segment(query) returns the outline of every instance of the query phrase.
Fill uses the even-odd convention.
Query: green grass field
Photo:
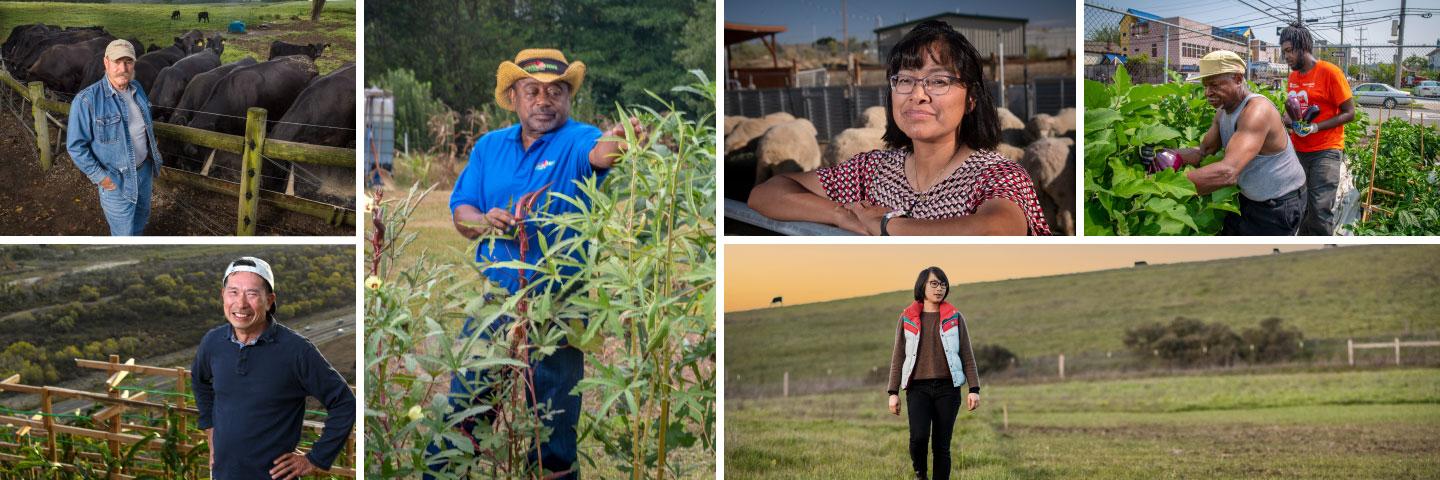
[[[192,29],[200,30],[208,36],[217,31],[226,39],[222,62],[228,63],[250,56],[260,61],[267,60],[270,41],[280,40],[292,43],[330,43],[331,47],[316,63],[322,75],[336,69],[346,62],[354,62],[356,55],[356,10],[354,0],[326,1],[319,23],[309,23],[310,2],[304,1],[268,3],[202,4],[85,4],[54,2],[0,2],[0,42],[9,35],[15,25],[39,23],[69,27],[98,25],[120,38],[137,38],[146,45],[155,44],[164,47],[173,43],[173,38]],[[245,21],[249,31],[242,35],[227,33],[228,24],[235,20]],[[196,13],[208,10],[211,19],[210,23],[196,23]],[[183,12],[179,20],[170,20],[170,13],[175,10]],[[271,26],[268,30],[257,28],[266,22]],[[291,20],[292,16],[299,16],[299,21]]]
[[[986,385],[979,411],[960,414],[952,444],[953,479],[1160,478],[1434,478],[1440,467],[1440,371],[1429,369],[1390,370],[1260,375],[1230,375],[1019,385]],[[725,478],[808,479],[909,479],[908,432],[904,418],[886,413],[884,392],[877,389],[745,401],[727,398],[725,422]],[[1002,405],[1008,410],[1009,428],[1003,427]]]
[[[1343,348],[1345,338],[1434,336],[1440,333],[1440,296],[1430,294],[1440,289],[1440,245],[1395,245],[1345,247],[1246,258],[1154,266],[953,286],[950,299],[966,316],[973,344],[1001,344],[1022,358],[1064,354],[1075,359],[1086,354],[1104,359],[1107,352],[1115,352],[1115,363],[1125,362],[1124,329],[1148,322],[1167,323],[1177,315],[1225,323],[1237,331],[1255,327],[1264,318],[1276,316],[1301,329],[1307,340],[1324,339]],[[908,290],[863,297],[803,305],[726,313],[725,318],[726,380],[749,385],[777,385],[787,370],[793,382],[860,380],[874,367],[887,368],[899,311],[912,300]]]

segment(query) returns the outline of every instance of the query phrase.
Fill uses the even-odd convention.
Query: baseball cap
[[[109,43],[105,51],[105,58],[113,61],[119,58],[128,57],[133,60],[137,58],[135,53],[134,46],[128,40],[118,39]]]

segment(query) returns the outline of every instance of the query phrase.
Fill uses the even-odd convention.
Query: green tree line
[[[700,70],[714,80],[715,0],[421,0],[367,4],[364,21],[366,26],[366,84],[390,89],[395,96],[398,128],[409,133],[410,144],[430,146],[424,123],[436,100],[456,111],[493,111],[497,66],[527,48],[553,48],[561,50],[568,60],[587,64],[585,84],[575,97],[577,112],[611,113],[615,104],[655,104],[645,93],[646,89],[676,100],[696,115],[714,111],[714,105],[700,105],[696,99],[670,94],[670,88],[691,83],[690,70]]]

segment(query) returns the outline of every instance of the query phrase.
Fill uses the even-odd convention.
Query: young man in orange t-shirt
[[[1288,77],[1287,100],[1287,121],[1295,151],[1306,174],[1306,207],[1299,231],[1299,235],[1333,235],[1335,230],[1335,208],[1339,178],[1344,165],[1344,124],[1355,119],[1351,88],[1342,71],[1334,64],[1316,59],[1312,52],[1312,36],[1302,25],[1292,24],[1280,33],[1280,43],[1285,60],[1292,70]],[[1306,112],[1313,108],[1319,113]]]

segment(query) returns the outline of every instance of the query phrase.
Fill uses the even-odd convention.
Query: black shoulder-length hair
[[[980,55],[968,40],[947,23],[935,19],[920,23],[903,37],[888,53],[887,79],[903,69],[923,69],[926,58],[932,56],[938,64],[949,65],[950,72],[959,77],[967,92],[967,110],[957,131],[957,142],[976,150],[993,149],[1000,143],[1001,134],[999,121],[991,94],[984,82]],[[883,139],[891,149],[913,149],[913,141],[899,128],[894,119],[891,95],[886,95],[886,128]]]
[[[1306,53],[1313,53],[1313,40],[1310,32],[1303,24],[1297,23],[1290,23],[1287,27],[1282,30],[1279,36],[1279,42],[1283,48],[1283,43],[1287,42],[1291,43],[1291,49]]]
[[[931,266],[921,271],[918,276],[914,288],[914,301],[924,301],[928,279],[932,272],[938,280],[945,285],[945,294],[942,298],[947,298],[950,289],[948,279],[944,272],[937,266]]]

